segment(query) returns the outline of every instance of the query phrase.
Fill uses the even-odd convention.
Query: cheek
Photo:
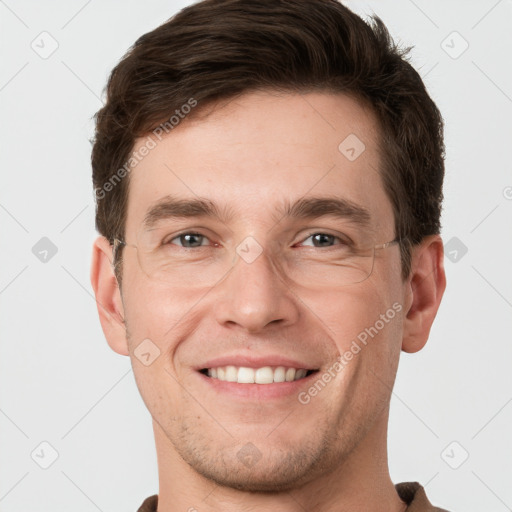
[[[131,343],[134,347],[143,340],[147,338],[158,344],[162,352],[168,351],[175,333],[179,332],[183,325],[187,323],[190,314],[198,300],[197,294],[190,291],[185,287],[178,288],[150,280],[139,270],[137,262],[128,262],[123,269],[123,298],[124,312]]]
[[[396,310],[392,307],[394,303],[393,295],[367,282],[335,290],[327,290],[315,295],[304,293],[300,294],[301,298],[308,308],[323,325],[326,332],[335,340],[339,350],[345,349],[352,339],[364,339],[364,333],[370,331],[374,333],[375,324],[378,332],[392,330],[388,329],[397,317]],[[384,314],[384,321],[380,318]]]
[[[381,410],[389,401],[389,395],[393,385],[398,365],[401,342],[402,308],[399,302],[393,300],[392,295],[372,285],[364,285],[356,292],[349,294],[344,298],[339,297],[340,306],[332,311],[334,328],[337,332],[336,345],[343,371],[343,392],[348,398],[349,403],[361,409],[360,413],[363,417],[370,411]]]
[[[129,348],[134,372],[140,392],[149,407],[151,401],[154,409],[160,403],[173,404],[179,409],[180,386],[175,379],[181,380],[184,376],[176,356],[182,341],[187,339],[201,321],[202,302],[201,297],[185,288],[176,288],[149,281],[146,277],[135,272],[131,273],[127,267],[123,290],[123,302],[125,306],[125,318]]]
[[[362,283],[339,290],[334,290],[313,296],[304,297],[304,301],[323,325],[325,333],[331,337],[331,342],[335,347],[342,367],[343,387],[358,387],[357,396],[364,398],[365,393],[369,393],[368,397],[380,395],[381,390],[387,397],[387,389],[392,385],[398,363],[402,333],[402,307],[400,303],[398,290],[390,282],[370,279]]]
[[[137,386],[146,406],[156,421],[163,423],[169,421],[167,410],[178,411],[183,410],[182,396],[180,392],[180,384],[175,380],[180,378],[174,366],[174,354],[185,332],[185,325],[189,324],[187,312],[191,307],[186,299],[171,289],[159,286],[131,276],[130,280],[126,280],[123,291],[123,301],[125,305],[125,318],[131,362]]]

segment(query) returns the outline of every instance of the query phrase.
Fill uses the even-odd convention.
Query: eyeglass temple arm
[[[384,249],[392,245],[402,242],[405,239],[395,238],[394,240],[381,244],[375,246],[374,249]]]

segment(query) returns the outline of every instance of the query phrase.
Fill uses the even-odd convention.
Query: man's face
[[[123,266],[122,297],[130,353],[138,387],[154,421],[157,447],[184,459],[194,470],[218,483],[248,490],[278,490],[309,481],[341,464],[366,435],[377,430],[385,432],[388,405],[402,339],[404,290],[398,245],[375,251],[373,270],[367,279],[354,283],[354,277],[368,271],[368,250],[357,258],[347,247],[348,240],[367,246],[394,240],[394,218],[390,201],[383,190],[376,123],[371,113],[349,97],[328,94],[282,95],[252,92],[230,102],[203,119],[185,120],[152,149],[131,173]],[[168,216],[177,206],[155,208],[156,204],[170,200],[208,201],[216,205],[220,218],[189,208],[187,217]],[[294,374],[297,380],[264,384],[219,380],[224,370],[230,379],[286,379],[287,368],[310,370]],[[133,352],[148,338],[161,354],[147,367]],[[311,200],[338,199],[351,205],[340,212],[321,215],[321,203],[312,204]],[[302,200],[302,214],[291,206]],[[146,142],[141,138],[135,150]]]

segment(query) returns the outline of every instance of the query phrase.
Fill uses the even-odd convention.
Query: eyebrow
[[[307,198],[302,198],[292,203],[286,201],[283,207],[278,210],[281,216],[287,218],[313,219],[325,216],[329,216],[341,219],[347,219],[362,227],[369,227],[371,219],[370,212],[365,208],[347,199],[336,197],[309,197]]]
[[[150,229],[156,225],[159,221],[171,218],[181,218],[210,217],[215,218],[227,224],[233,218],[233,212],[226,208],[221,210],[215,203],[210,200],[201,198],[193,199],[181,199],[170,196],[166,196],[158,201],[149,208],[144,218],[143,224],[146,229]]]
[[[371,215],[367,209],[347,199],[336,197],[310,197],[298,199],[294,202],[286,201],[277,209],[276,224],[284,218],[313,219],[328,216],[341,219],[347,219],[362,227],[370,226]],[[235,216],[233,210],[226,207],[221,209],[211,200],[202,198],[186,199],[181,199],[171,196],[166,196],[158,201],[149,208],[144,218],[143,225],[148,230],[154,227],[159,221],[174,218],[212,217],[226,224]]]

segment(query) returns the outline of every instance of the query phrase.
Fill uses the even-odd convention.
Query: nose
[[[217,287],[215,301],[215,312],[216,320],[225,327],[232,327],[236,326],[252,333],[264,330],[268,326],[286,326],[296,322],[300,314],[297,302],[293,293],[264,251],[253,262],[248,262],[241,258],[237,259],[234,267],[224,281]]]

